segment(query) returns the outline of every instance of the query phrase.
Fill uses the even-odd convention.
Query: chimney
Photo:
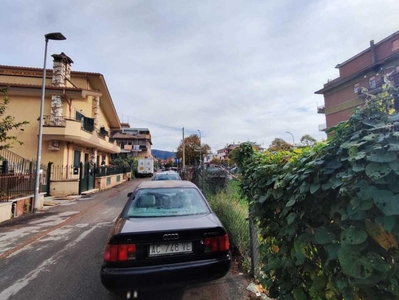
[[[66,55],[62,52],[61,54],[54,54],[51,56],[55,59],[53,59],[53,70],[52,85],[54,86],[61,87],[65,87],[66,85],[66,80],[69,80],[70,78],[71,65],[73,62],[71,58]]]
[[[370,43],[371,56],[372,64],[375,64],[376,60],[375,46],[374,41],[375,40],[371,40]]]

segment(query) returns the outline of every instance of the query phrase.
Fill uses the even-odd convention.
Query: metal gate
[[[95,166],[91,165],[89,164],[91,163],[87,163],[83,164],[81,161],[80,165],[79,188],[79,194],[81,194],[81,193],[89,190],[94,189],[95,183]]]

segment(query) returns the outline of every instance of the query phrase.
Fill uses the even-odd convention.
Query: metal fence
[[[250,206],[248,201],[240,196],[238,182],[235,175],[230,173],[227,169],[221,168],[206,168],[192,167],[185,170],[181,174],[182,178],[188,180],[189,178],[201,189],[228,232],[231,243],[234,249],[240,253],[244,267],[248,269],[254,277],[260,277],[261,258],[259,248],[259,232],[250,211]]]
[[[78,169],[80,168],[77,168],[72,165],[66,166],[62,165],[58,165],[56,166],[52,165],[51,168],[51,175],[50,179],[53,180],[62,180],[77,179],[79,178],[79,174]]]
[[[36,166],[34,162],[30,160],[28,160],[12,152],[7,149],[1,149],[0,152],[0,158],[1,164],[0,162],[1,172],[3,174],[7,174],[11,173],[16,174],[31,174],[35,173]]]
[[[7,149],[0,149],[0,201],[8,201],[16,198],[33,194],[35,187],[35,181],[36,165],[35,161],[26,159]],[[47,192],[47,168],[45,165],[41,165],[39,188],[40,192]]]
[[[249,218],[249,227],[250,237],[250,241],[251,269],[251,273],[256,277],[260,277],[261,275],[261,267],[262,263],[261,254],[259,248],[260,244],[259,237],[259,233],[258,228],[254,220],[253,213],[252,209],[250,207]]]
[[[29,195],[34,193],[35,187],[35,174],[18,174],[20,175],[9,174],[5,175],[1,174],[0,177],[0,201],[2,202],[7,201],[24,196]]]
[[[106,176],[110,175],[114,175],[123,173],[130,172],[130,167],[126,167],[111,165],[106,166],[104,165],[105,166],[100,166],[95,168],[95,176],[98,177]]]

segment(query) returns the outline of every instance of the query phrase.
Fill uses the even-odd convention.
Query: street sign
[[[180,163],[180,159],[179,158],[175,158],[175,163],[178,164]]]

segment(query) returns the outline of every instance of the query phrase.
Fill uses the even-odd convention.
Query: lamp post
[[[290,132],[286,131],[286,133],[290,134],[292,136],[293,146],[294,148],[294,135]]]
[[[36,170],[35,185],[35,189],[33,203],[32,208],[33,206],[33,212],[36,212],[37,208],[39,195],[40,177],[41,160],[42,142],[42,134],[43,114],[44,106],[45,92],[46,70],[46,64],[47,50],[48,40],[66,40],[65,36],[58,32],[50,33],[45,35],[45,41],[44,64],[43,71],[42,88],[40,108],[39,127],[38,140],[37,151]]]

